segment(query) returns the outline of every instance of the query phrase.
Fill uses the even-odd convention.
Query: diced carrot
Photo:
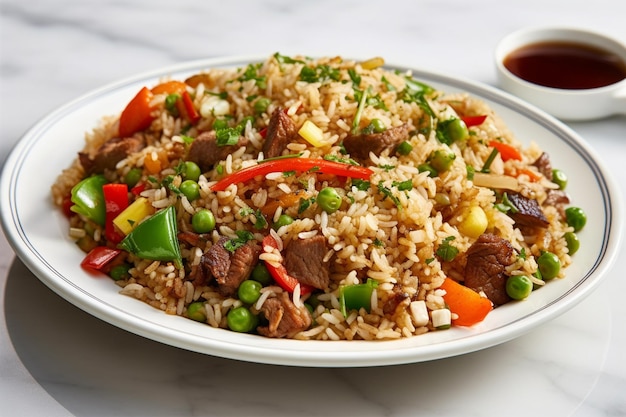
[[[153,120],[152,109],[150,105],[153,98],[153,93],[144,86],[128,104],[121,114],[119,122],[118,135],[123,138],[131,136],[135,133],[146,129],[150,126]]]
[[[149,174],[156,174],[160,172],[163,168],[169,165],[169,160],[165,152],[158,152],[155,159],[154,153],[147,154],[144,160],[144,165]]]
[[[298,204],[301,198],[307,198],[307,194],[303,192],[295,192],[297,193],[283,194],[279,199],[271,201],[266,204],[260,209],[261,213],[268,217],[272,217],[278,207],[286,208],[294,206]]]
[[[453,320],[453,324],[463,326],[470,326],[483,320],[492,309],[492,304],[490,300],[482,296],[475,291],[449,278],[446,278],[440,288],[447,292],[443,297],[451,312],[459,316]]]
[[[156,95],[157,94],[168,94],[181,93],[186,90],[187,85],[183,82],[175,80],[171,80],[173,81],[168,81],[160,84],[152,88],[151,92]]]
[[[522,159],[520,151],[512,145],[495,140],[489,141],[489,146],[493,147],[493,148],[497,149],[501,156],[502,160],[506,162],[508,159],[520,160]]]

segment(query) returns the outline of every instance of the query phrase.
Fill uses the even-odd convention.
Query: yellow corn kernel
[[[322,130],[311,121],[308,120],[307,119],[297,133],[302,137],[308,142],[315,147],[320,147],[325,145],[323,134]]]
[[[464,235],[475,239],[485,232],[488,226],[488,219],[483,209],[478,206],[471,206],[466,212],[457,229]]]
[[[375,57],[362,62],[361,63],[361,67],[366,70],[370,70],[383,66],[385,62],[383,58],[381,57]]]
[[[120,231],[126,235],[131,232],[138,223],[145,218],[154,213],[154,209],[148,199],[143,197],[139,197],[123,211],[113,220],[113,223]]]

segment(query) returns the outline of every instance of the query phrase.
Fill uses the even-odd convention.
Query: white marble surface
[[[0,413],[5,416],[270,416],[402,416],[425,415],[450,416],[626,416],[626,361],[622,360],[626,347],[625,258],[618,259],[606,280],[588,299],[553,321],[513,341],[479,352],[431,362],[379,368],[333,369],[296,368],[253,364],[206,356],[163,345],[120,330],[78,310],[45,287],[17,260],[4,236],[0,235]],[[626,2],[615,0],[563,0],[385,1],[212,1],[172,0],[38,1],[1,0],[0,5],[0,158],[3,162],[15,142],[36,121],[60,105],[106,83],[140,72],[187,60],[226,55],[263,55],[275,52],[364,57],[380,55],[391,61],[492,84],[496,83],[491,50],[502,36],[521,27],[550,24],[596,29],[626,42]],[[622,168],[626,150],[626,116],[594,122],[569,124],[599,152],[626,196],[626,171]]]

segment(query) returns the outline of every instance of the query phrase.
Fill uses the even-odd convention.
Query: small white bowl
[[[597,33],[582,29],[566,28],[550,28],[545,27],[523,29],[508,35],[500,41],[495,50],[495,58],[499,84],[501,88],[537,106],[555,117],[565,120],[578,121],[598,119],[618,114],[626,114],[626,79],[603,87],[584,89],[567,89],[547,87],[527,81],[514,74],[505,67],[504,60],[512,52],[520,48],[531,44],[554,41],[561,42],[572,42],[606,50],[617,55],[626,63],[626,46],[619,41]]]

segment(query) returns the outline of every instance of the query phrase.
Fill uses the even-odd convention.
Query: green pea
[[[128,279],[130,277],[129,270],[131,269],[131,265],[127,264],[121,264],[112,268],[109,272],[109,274],[112,279],[116,281],[124,279]]]
[[[133,187],[139,182],[142,176],[142,169],[138,168],[132,168],[132,169],[128,171],[126,175],[124,177],[123,182],[132,188]]]
[[[428,176],[433,177],[433,178],[438,176],[438,172],[431,165],[427,163],[423,163],[423,164],[418,165],[418,171],[421,172],[428,172]]]
[[[236,332],[240,332],[245,333],[249,332],[254,329],[258,321],[255,315],[247,308],[243,306],[240,306],[229,311],[227,315],[227,324],[230,329]]]
[[[401,155],[409,155],[412,150],[413,150],[413,146],[408,142],[406,141],[401,142],[396,149],[396,152],[400,154]]]
[[[240,285],[238,289],[238,298],[243,302],[247,304],[253,304],[260,298],[261,294],[260,289],[261,291],[262,285],[258,281],[249,279],[251,280],[244,280]]]
[[[429,157],[429,165],[433,168],[439,173],[447,171],[451,167],[457,155],[452,152],[444,149],[439,149],[434,151],[433,151]]]
[[[197,182],[190,180],[184,180],[179,187],[180,191],[186,196],[189,201],[193,201],[200,197],[200,188]]]
[[[319,206],[323,210],[328,213],[333,213],[338,210],[340,206],[342,201],[341,197],[335,188],[331,187],[324,187],[319,193],[316,201]]]
[[[537,262],[538,268],[541,274],[542,279],[546,281],[556,277],[560,273],[561,264],[560,260],[556,254],[546,251],[539,256]]]
[[[564,190],[566,187],[568,179],[566,174],[562,171],[558,169],[553,169],[552,172],[552,182],[553,182],[558,185],[560,190]]]
[[[578,250],[580,246],[580,241],[577,235],[573,232],[566,232],[564,235],[567,244],[569,255],[571,255],[575,254]]]
[[[377,118],[373,118],[370,123],[375,133],[381,133],[385,131],[386,127],[382,121],[383,120],[381,120]]]
[[[206,233],[210,232],[214,229],[216,225],[216,221],[214,215],[210,210],[206,209],[201,209],[193,215],[191,221],[193,230],[197,233]]]
[[[187,308],[187,316],[191,319],[200,322],[206,322],[206,315],[204,306],[204,302],[192,302]]]
[[[254,104],[253,107],[255,112],[257,113],[261,113],[265,112],[271,103],[271,100],[267,98],[261,97],[263,98],[259,98]]]
[[[527,276],[523,275],[513,275],[508,278],[505,286],[507,294],[514,300],[521,300],[527,298],[533,290],[533,283]]]
[[[278,230],[280,227],[288,225],[293,223],[294,219],[290,216],[285,214],[281,214],[277,220],[273,225],[274,230]]]
[[[263,285],[269,285],[272,281],[272,277],[269,271],[263,262],[256,265],[251,274],[251,279],[255,280]]]
[[[462,141],[468,138],[469,134],[469,131],[465,123],[460,119],[451,119],[445,126],[446,133],[451,142]]]
[[[582,209],[578,207],[568,207],[565,211],[566,221],[569,226],[573,227],[575,232],[579,231],[585,226],[587,219],[586,213]]]
[[[198,181],[199,178],[201,174],[201,171],[198,165],[194,162],[190,161],[186,161],[184,164],[184,176],[187,180]]]

